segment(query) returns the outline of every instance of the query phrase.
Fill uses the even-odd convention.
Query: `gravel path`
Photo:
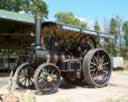
[[[108,86],[103,88],[88,88],[86,85],[85,87],[77,86],[73,88],[69,88],[65,89],[63,88],[59,88],[58,92],[53,94],[47,95],[36,95],[36,102],[43,102],[41,101],[46,102],[108,102],[104,100],[108,99],[115,98],[115,99],[121,97],[128,97],[128,75],[120,75],[116,73],[115,73],[111,75],[113,76],[112,77]],[[1,82],[3,82],[1,78],[0,79],[0,86],[1,84]],[[25,90],[21,91],[24,93]],[[2,83],[2,84],[6,84],[4,83]],[[31,91],[34,92],[36,91]],[[122,100],[121,102],[123,102]]]
[[[1,88],[7,85],[8,83],[9,77],[0,77],[0,88]]]

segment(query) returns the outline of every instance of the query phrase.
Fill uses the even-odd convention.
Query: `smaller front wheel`
[[[60,84],[61,77],[60,72],[57,67],[56,65],[49,63],[44,63],[46,64],[41,64],[37,69],[35,72],[34,77],[34,82],[36,89],[42,93],[49,94],[57,91],[58,88]]]

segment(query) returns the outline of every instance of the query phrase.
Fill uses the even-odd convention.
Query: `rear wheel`
[[[27,89],[33,88],[34,84],[33,83],[33,79],[32,81],[33,77],[34,69],[29,63],[24,63],[22,64],[17,68],[16,72],[17,76],[16,79],[16,83],[21,87]]]
[[[111,75],[111,61],[109,56],[105,50],[100,48],[96,49],[93,49],[91,50],[85,55],[83,63],[83,70],[84,82],[95,87],[103,87],[107,85]]]
[[[42,93],[49,94],[57,91],[58,87],[59,87],[61,78],[60,73],[57,67],[58,66],[53,65],[55,64],[46,63],[41,65],[40,65],[35,72],[34,77],[34,82],[36,89]]]

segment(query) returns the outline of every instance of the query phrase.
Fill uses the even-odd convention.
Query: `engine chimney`
[[[41,41],[40,37],[41,29],[41,25],[42,17],[40,15],[36,15],[35,18],[35,45],[37,49],[40,48],[41,48]]]

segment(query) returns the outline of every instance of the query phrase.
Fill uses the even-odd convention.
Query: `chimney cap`
[[[37,19],[41,19],[43,17],[39,14],[36,14],[35,17]]]

